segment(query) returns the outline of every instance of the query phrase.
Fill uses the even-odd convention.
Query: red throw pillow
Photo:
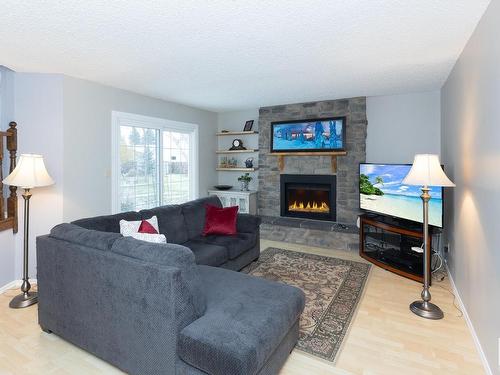
[[[138,233],[159,234],[158,233],[158,231],[153,227],[155,226],[151,225],[148,221],[144,220],[143,219],[138,229]]]
[[[211,234],[228,235],[233,235],[237,233],[236,228],[237,215],[238,211],[238,206],[223,208],[206,204],[206,210],[205,225],[203,231],[203,237]]]

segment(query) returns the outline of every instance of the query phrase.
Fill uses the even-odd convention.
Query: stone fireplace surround
[[[347,250],[357,249],[358,238],[355,224],[359,213],[359,163],[366,161],[366,142],[367,130],[366,97],[356,97],[354,98],[291,104],[259,108],[259,179],[258,212],[263,218],[261,229],[262,237],[272,240],[286,241],[315,246],[330,247]],[[332,173],[331,156],[286,156],[283,171],[278,168],[278,157],[270,154],[270,122],[280,121],[346,116],[346,156],[337,156],[337,182],[336,223],[317,223],[313,221],[280,217],[280,174],[312,174],[323,175]]]

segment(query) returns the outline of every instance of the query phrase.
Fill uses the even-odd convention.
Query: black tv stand
[[[423,243],[423,235],[422,224],[402,219],[398,219],[383,215],[371,214],[362,214],[360,218],[360,256],[378,266],[402,276],[409,278],[416,281],[423,282],[423,254],[413,251],[411,247],[421,247]],[[428,246],[430,252],[431,246],[432,236],[430,236]],[[430,277],[430,263],[428,268]]]

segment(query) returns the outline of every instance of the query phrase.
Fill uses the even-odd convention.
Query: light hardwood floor
[[[339,375],[427,375],[431,374],[476,375],[485,374],[465,322],[453,305],[453,296],[445,289],[451,289],[448,280],[433,285],[433,300],[445,311],[445,319],[438,321],[420,319],[408,310],[408,304],[418,297],[421,289],[420,285],[373,266],[363,297],[349,333],[335,365],[295,350],[291,354],[280,375],[334,374]],[[119,370],[57,337],[41,332],[37,324],[36,305],[22,310],[8,309],[8,302],[18,291],[10,290],[0,296],[0,375],[15,374],[122,374]],[[262,240],[262,249],[273,246],[293,250],[354,260],[363,261],[357,254]]]

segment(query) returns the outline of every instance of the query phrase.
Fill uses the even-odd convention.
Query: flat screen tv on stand
[[[423,282],[424,278],[423,237],[422,225],[423,219],[423,210],[420,186],[405,185],[401,183],[411,169],[411,164],[385,164],[361,163],[359,167],[359,174],[360,208],[367,213],[360,216],[360,256],[385,269],[416,281]],[[429,216],[430,231],[435,234],[439,232],[443,222],[443,189],[439,187],[430,187]],[[426,268],[430,279],[431,267],[430,258]],[[432,235],[428,244],[428,251],[432,251]]]
[[[360,181],[359,179],[360,202],[360,207],[362,210],[395,218],[419,223],[423,223],[422,201],[420,197],[422,193],[419,186],[406,185],[401,182],[411,169],[411,164],[385,164],[361,163],[359,167]],[[429,204],[429,225],[442,229],[443,217],[443,191],[442,187],[430,187],[430,192],[431,198]]]

